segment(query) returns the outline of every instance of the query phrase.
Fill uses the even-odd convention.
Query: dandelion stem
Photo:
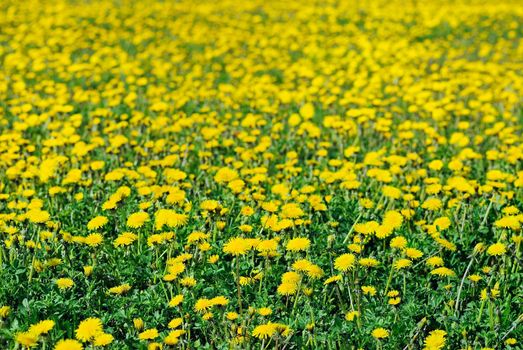
[[[523,313],[518,316],[518,317],[513,323],[510,329],[505,333],[501,339],[503,341],[517,326],[522,320],[523,322]]]
[[[393,265],[391,265],[391,267],[387,281],[386,286],[384,293],[384,295],[386,295],[390,286],[391,280],[392,280],[393,270]]]
[[[240,274],[240,262],[238,256],[236,259],[236,272],[237,292],[238,302],[240,313],[241,315],[243,310],[242,307],[241,293]]]
[[[477,322],[479,323],[481,319],[484,307],[486,300],[485,298],[484,300],[482,300],[480,307],[479,313],[477,318]]]
[[[407,295],[406,294],[406,273],[403,273],[403,296]]]
[[[460,298],[461,294],[465,279],[466,278],[471,267],[474,261],[474,256],[472,256],[468,265],[462,277],[461,282],[459,287],[455,304],[455,313],[456,315],[459,311],[459,306]]]
[[[348,242],[349,238],[352,233],[354,229],[354,227],[359,221],[362,215],[362,213],[360,213],[351,227],[345,238],[343,242],[343,244],[346,244]]]
[[[298,285],[296,296],[294,301],[293,308],[291,312],[291,316],[294,316],[294,314],[297,304],[299,297],[299,296],[301,289],[301,283],[302,285],[301,279]]]
[[[350,282],[348,279],[347,283],[347,287],[349,296],[350,306],[351,304],[351,309],[354,310],[353,300],[351,290]]]
[[[345,312],[345,307],[342,299],[341,296],[339,289],[339,287],[337,284],[335,290],[343,312]],[[350,289],[349,291],[349,297],[350,295]]]
[[[489,320],[490,326],[492,331],[494,331],[495,320],[494,319],[494,308],[492,304],[492,301],[489,300],[489,306],[488,304],[489,310]]]
[[[493,201],[492,202],[492,197],[490,200],[487,208],[482,221],[480,225],[480,227],[484,226],[486,223],[488,216],[489,213],[491,209]]]

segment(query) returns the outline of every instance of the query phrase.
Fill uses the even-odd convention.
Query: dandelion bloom
[[[175,296],[169,301],[168,306],[171,307],[175,307],[182,303],[183,299],[184,301],[184,296],[180,294]]]
[[[260,256],[272,257],[277,255],[278,243],[278,241],[274,239],[268,239],[266,240],[262,240],[257,244],[255,248],[259,253]]]
[[[395,211],[389,211],[387,212],[386,212],[384,217],[383,220],[382,225],[391,227],[394,229],[400,228],[403,222],[403,217],[399,212]]]
[[[5,318],[9,315],[11,308],[8,306],[1,306],[0,309],[0,318]]]
[[[300,271],[306,271],[312,264],[311,262],[305,259],[301,259],[296,261],[292,264],[292,268],[295,270]]]
[[[130,245],[139,238],[136,234],[129,232],[124,232],[118,236],[114,241],[113,244],[115,247],[126,246]]]
[[[207,310],[213,306],[212,300],[204,298],[201,298],[197,300],[194,307],[195,311],[202,312],[203,310],[203,312]]]
[[[218,170],[214,177],[214,179],[217,183],[221,183],[225,182],[227,183],[237,179],[239,175],[237,171],[236,170],[225,167],[223,167]]]
[[[174,318],[168,323],[168,327],[172,329],[174,329],[178,327],[183,324],[183,319],[181,318]]]
[[[310,245],[310,241],[308,238],[298,237],[300,238],[295,238],[288,241],[286,247],[287,251],[294,251],[292,252],[303,251],[309,249]]]
[[[55,322],[51,320],[43,320],[33,325],[29,328],[28,332],[39,335],[46,334],[52,329],[54,328],[55,324]]]
[[[310,119],[313,117],[315,113],[315,109],[313,104],[311,103],[307,103],[300,107],[299,114],[305,119]]]
[[[160,335],[159,334],[156,328],[151,328],[153,329],[148,329],[140,333],[138,336],[140,340],[151,340],[156,338]]]
[[[408,267],[412,265],[412,261],[408,259],[399,259],[399,260],[393,263],[393,265],[394,269],[399,270]]]
[[[226,297],[222,296],[219,296],[215,297],[210,300],[213,306],[215,305],[220,306],[224,306],[228,304],[229,302],[229,301]]]
[[[431,275],[446,276],[448,277],[455,276],[455,272],[452,270],[448,268],[444,267],[440,267],[430,271]]]
[[[290,272],[285,272],[282,276],[281,280],[285,283],[292,283],[297,284],[299,283],[301,279],[301,275],[298,273],[294,271],[288,271]]]
[[[96,335],[92,345],[97,346],[102,346],[100,347],[106,346],[112,343],[114,339],[114,337],[110,334],[104,333],[103,333]]]
[[[497,220],[494,224],[496,227],[500,228],[504,228],[508,229],[517,230],[521,227],[521,223],[517,216],[506,216]]]
[[[304,212],[297,203],[289,203],[284,205],[281,208],[281,217],[284,218],[290,218],[292,219],[300,217],[304,215]]]
[[[445,338],[447,334],[445,331],[441,330],[434,330],[430,332],[431,333],[427,337],[424,342],[424,350],[438,350],[442,349],[445,345],[446,338],[445,340]]]
[[[383,339],[388,337],[389,335],[389,334],[388,330],[385,329],[380,327],[373,330],[371,334],[375,339]]]
[[[290,328],[286,325],[278,323],[276,323],[268,322],[267,324],[263,324],[256,327],[254,329],[252,333],[253,336],[260,339],[265,339],[271,337],[277,333],[280,333],[284,335],[288,334],[290,332]]]
[[[368,267],[375,267],[379,265],[379,261],[373,258],[360,258],[359,261],[358,261],[361,266]]]
[[[68,289],[74,286],[74,283],[72,279],[68,278],[61,278],[56,280],[56,285],[61,289]]]
[[[103,242],[103,236],[99,233],[95,233],[91,234],[86,237],[85,238],[83,242],[87,245],[93,247],[95,247],[99,245]]]
[[[81,340],[79,341],[85,342],[93,340],[96,336],[102,333],[102,321],[98,318],[88,318],[82,321],[81,321],[75,332],[76,336],[76,339]]]
[[[330,277],[325,280],[324,285],[330,284],[341,280],[342,276],[340,275],[335,275]]]
[[[92,274],[94,268],[93,267],[93,266],[88,265],[90,266],[85,266],[83,267],[84,275],[88,277],[89,276]]]
[[[346,313],[345,318],[348,321],[352,321],[357,317],[360,315],[358,311],[351,311]]]
[[[97,216],[89,221],[87,225],[88,230],[95,230],[101,228],[107,224],[109,222],[108,221],[107,217],[103,216]]]
[[[417,249],[413,248],[406,248],[405,251],[404,250],[406,256],[411,259],[418,259],[422,257],[423,255],[423,253]]]
[[[187,242],[190,244],[206,240],[208,239],[210,235],[203,232],[198,231],[194,231],[187,236]]]
[[[366,295],[375,296],[377,292],[375,288],[372,286],[362,286],[361,288],[364,295]]]
[[[236,237],[231,239],[224,245],[223,250],[225,253],[230,254],[235,256],[242,255],[246,254],[251,247],[248,240],[245,239],[240,237]]]
[[[226,317],[227,319],[232,321],[238,319],[239,316],[238,313],[234,312],[228,312],[226,315]]]
[[[426,264],[431,267],[434,267],[443,266],[444,262],[442,258],[438,256],[434,256],[427,259]]]
[[[131,289],[131,286],[128,284],[124,284],[117,286],[113,287],[108,290],[108,293],[113,294],[119,295],[123,294],[127,292]]]
[[[271,314],[272,314],[272,309],[265,307],[263,307],[256,310],[257,313],[263,316],[267,316]]]
[[[197,283],[196,279],[194,277],[188,276],[189,277],[185,277],[180,280],[180,284],[183,286],[188,287],[194,287]]]
[[[33,333],[29,332],[21,332],[16,334],[15,339],[16,342],[24,347],[28,348],[33,347],[37,345],[38,338],[38,334]]]
[[[278,286],[277,291],[278,294],[287,296],[296,294],[298,288],[296,284],[295,283],[283,282]]]
[[[155,230],[161,230],[165,225],[172,228],[176,228],[182,226],[186,224],[188,220],[188,216],[185,214],[177,213],[176,211],[168,209],[159,209],[155,214]]]
[[[58,341],[54,348],[54,350],[83,350],[83,346],[79,341],[72,339],[66,339]]]
[[[398,189],[398,188],[391,186],[384,186],[382,189],[382,191],[383,195],[387,197],[392,199],[396,199],[400,198],[401,194],[401,190]]]
[[[133,325],[136,330],[140,330],[143,329],[144,325],[144,323],[142,319],[140,318],[134,318],[133,321]]]
[[[335,269],[339,271],[344,272],[351,269],[354,266],[356,259],[354,255],[350,253],[346,253],[336,258],[334,264]]]
[[[401,249],[405,247],[407,245],[407,241],[405,237],[401,236],[397,236],[399,237],[394,237],[390,242],[390,247],[393,248]]]
[[[506,246],[502,243],[494,243],[488,247],[487,252],[490,256],[497,256],[504,255],[506,252]]]
[[[320,278],[324,275],[324,271],[317,265],[313,264],[310,264],[306,269],[305,271],[308,277],[309,277],[312,279],[316,279]]]
[[[265,339],[270,337],[277,332],[276,324],[274,324],[269,322],[268,324],[258,325],[260,326],[255,327],[252,333],[253,336],[260,339]]]
[[[430,198],[426,200],[425,201],[421,206],[424,210],[425,209],[432,211],[435,211],[441,209],[443,205],[441,200],[437,198]]]
[[[166,345],[174,345],[178,344],[179,340],[179,337],[185,332],[182,330],[174,330],[176,331],[171,331],[163,340]]]
[[[132,228],[139,228],[143,226],[145,222],[149,221],[149,214],[146,212],[141,211],[143,212],[137,212],[130,215],[127,220],[127,226],[131,227]]]
[[[388,302],[391,305],[396,305],[400,303],[401,302],[401,298],[399,297],[395,297],[397,298],[390,298]]]
[[[39,209],[32,209],[25,214],[29,221],[33,223],[44,223],[50,220],[50,215],[47,211],[43,211]]]

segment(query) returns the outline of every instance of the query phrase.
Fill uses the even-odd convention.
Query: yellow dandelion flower
[[[391,240],[390,245],[391,248],[401,249],[405,248],[407,244],[407,240],[402,236],[397,236],[399,237],[395,237]]]
[[[29,332],[22,332],[16,334],[15,339],[16,342],[24,347],[30,348],[36,346],[38,341],[38,334],[36,334]]]
[[[175,307],[181,304],[184,299],[184,296],[180,294],[175,296],[169,301],[168,306],[171,307]]]
[[[8,306],[1,306],[0,309],[0,318],[5,318],[9,315],[11,308]]]
[[[430,271],[431,275],[445,276],[452,277],[450,276],[455,276],[455,272],[450,269],[446,267],[440,267]]]
[[[66,339],[58,341],[54,348],[54,350],[83,350],[83,346],[79,341],[72,339]]]
[[[345,318],[348,321],[352,321],[357,317],[360,315],[358,311],[351,311],[346,313]]]
[[[231,239],[224,245],[223,250],[225,253],[230,254],[235,256],[244,255],[246,254],[251,247],[251,246],[250,242],[246,239],[240,237],[236,237]]]
[[[31,326],[28,330],[29,333],[38,334],[36,335],[46,334],[52,329],[54,328],[55,324],[55,322],[51,320],[43,320]]]
[[[178,327],[183,324],[183,319],[181,318],[174,318],[168,323],[168,327],[171,329],[174,329]]]
[[[77,339],[83,342],[91,341],[97,336],[102,333],[103,333],[101,320],[98,318],[88,318],[82,321],[81,321],[75,332]]]
[[[335,269],[339,271],[344,272],[353,268],[355,263],[356,259],[354,255],[350,253],[346,253],[336,258],[334,264]]]
[[[104,216],[96,216],[96,217],[90,220],[87,225],[88,230],[95,230],[101,228],[107,224],[108,222],[108,218]]]
[[[439,350],[444,348],[446,339],[445,338],[447,333],[445,331],[441,330],[434,330],[429,333],[429,336],[425,339],[424,344],[424,350]]]
[[[103,236],[99,233],[92,233],[94,234],[90,234],[84,238],[83,243],[91,247],[95,247],[100,245],[103,241]]]
[[[395,261],[393,265],[394,269],[399,270],[403,269],[412,265],[412,261],[408,259],[400,259],[396,261]]]
[[[371,334],[374,338],[379,340],[382,339],[387,338],[389,335],[389,331],[383,328],[379,327],[379,328],[374,329]]]
[[[340,275],[336,275],[332,276],[325,280],[324,285],[330,284],[341,280],[342,276]]]
[[[123,294],[127,292],[131,289],[131,286],[128,284],[124,284],[117,286],[113,287],[108,290],[108,293],[113,294],[119,295]]]
[[[506,248],[505,244],[501,243],[495,243],[491,245],[490,245],[487,250],[487,254],[491,256],[497,256],[504,255],[506,252]]]
[[[138,239],[138,237],[136,234],[129,232],[124,232],[118,236],[114,241],[113,244],[115,247],[126,246],[130,245]]]
[[[377,292],[375,288],[372,286],[362,286],[361,289],[364,295],[366,295],[375,296]]]
[[[142,212],[137,212],[130,215],[127,219],[127,226],[131,227],[132,228],[139,228],[143,226],[145,222],[149,221],[149,214],[146,212],[140,211]]]
[[[93,343],[94,346],[99,346],[101,347],[106,346],[112,343],[114,339],[114,338],[111,334],[103,333],[102,333],[95,336]]]
[[[61,278],[56,280],[56,285],[61,289],[68,289],[73,287],[74,285],[74,283],[72,279],[68,278]]]
[[[358,262],[361,266],[368,267],[375,267],[379,265],[379,261],[373,258],[360,258]]]
[[[309,249],[311,243],[309,239],[308,238],[298,237],[300,238],[295,238],[288,241],[286,245],[286,250],[294,252],[303,251]]]
[[[140,333],[139,332],[138,338],[141,340],[149,340],[156,339],[159,335],[159,333],[157,329],[155,328],[151,328],[153,329],[148,329]]]

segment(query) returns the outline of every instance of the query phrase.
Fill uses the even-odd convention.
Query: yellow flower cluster
[[[233,0],[207,1],[3,0],[0,11],[0,349],[42,348],[59,350],[213,348],[249,349],[342,348],[516,349],[521,341],[523,186],[523,3],[509,0],[361,1]]]

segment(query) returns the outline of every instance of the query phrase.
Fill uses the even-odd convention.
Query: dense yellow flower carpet
[[[522,1],[263,1],[5,1],[0,3],[0,349],[381,349],[521,349],[523,338],[523,266],[522,247],[523,201],[523,5]]]

